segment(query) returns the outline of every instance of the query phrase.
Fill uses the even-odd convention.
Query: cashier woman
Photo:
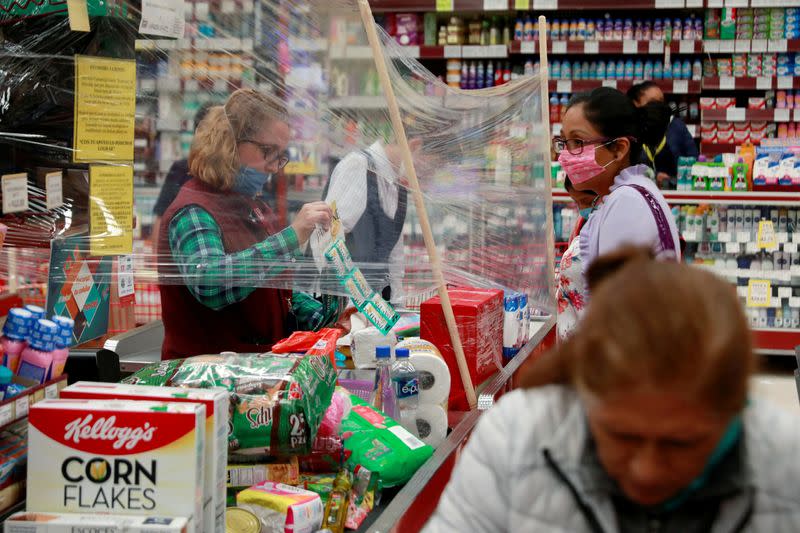
[[[242,89],[233,93],[224,105],[211,108],[197,130],[188,160],[191,179],[181,189],[177,197],[164,214],[158,244],[160,285],[165,335],[161,358],[166,359],[226,351],[265,352],[294,329],[327,320],[329,311],[315,300],[287,290],[263,287],[279,276],[289,277],[295,259],[317,225],[328,227],[332,219],[331,209],[323,202],[310,203],[303,206],[290,226],[281,230],[271,209],[258,196],[270,174],[278,173],[289,161],[286,153],[290,132],[284,107],[278,102],[255,91]]]

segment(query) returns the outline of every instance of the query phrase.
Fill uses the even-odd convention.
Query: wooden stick
[[[547,27],[545,16],[540,15],[538,20],[539,28],[539,43],[540,65],[539,69],[542,115],[542,120],[548,140],[552,134],[549,111],[549,96],[547,42],[547,31],[542,30]],[[552,170],[551,169],[551,150],[548,149],[545,159],[545,185],[544,189],[546,225],[547,231],[546,240],[547,262],[546,266],[548,275],[553,276],[555,272],[555,238],[553,228]],[[555,283],[550,283],[550,300],[554,305],[555,312],[556,291]]]
[[[367,0],[358,0],[360,12],[374,59],[380,82],[384,91],[394,132],[401,149],[404,164],[408,175],[410,187],[414,200],[428,254],[431,261],[433,274],[441,301],[445,319],[455,353],[461,379],[470,408],[475,409],[477,405],[476,395],[469,371],[444,277],[440,258],[435,243],[422,194],[395,94],[392,87],[387,65],[376,29],[371,9]]]

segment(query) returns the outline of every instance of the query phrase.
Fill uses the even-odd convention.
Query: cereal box
[[[204,404],[59,399],[42,401],[31,407],[29,415],[29,437],[27,487],[27,505],[30,510],[58,513],[143,515],[150,516],[184,516],[190,519],[187,531],[191,533],[202,531],[205,448],[205,408]]]
[[[206,446],[205,469],[204,519],[204,528],[206,532],[221,531],[225,528],[227,446],[229,395],[225,389],[195,389],[106,383],[78,382],[61,391],[60,397],[66,399],[88,399],[147,400],[177,402],[191,402],[202,403],[206,408]]]
[[[189,521],[184,517],[113,516],[93,514],[67,514],[32,512],[21,512],[13,515],[5,521],[5,533],[165,533],[181,533],[186,532]]]

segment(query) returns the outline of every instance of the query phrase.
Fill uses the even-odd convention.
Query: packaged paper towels
[[[448,425],[446,411],[439,405],[420,405],[416,411],[416,426],[418,435],[421,440],[427,444],[435,448],[446,438]]]
[[[440,406],[445,405],[449,397],[451,382],[451,377],[447,366],[443,359],[434,355],[427,353],[411,353],[410,361],[419,375],[419,405],[433,405]]]
[[[375,349],[379,346],[390,346],[394,347],[397,343],[397,339],[394,332],[384,335],[374,327],[369,327],[355,332],[352,336],[352,341],[351,352],[353,361],[356,368],[375,368],[376,364],[375,359]]]

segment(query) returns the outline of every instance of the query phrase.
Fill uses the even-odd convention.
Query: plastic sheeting
[[[3,10],[0,52],[0,147],[4,175],[25,174],[29,206],[0,218],[9,228],[0,260],[0,277],[15,287],[69,282],[69,269],[47,268],[51,246],[66,247],[90,264],[131,255],[136,284],[187,285],[201,292],[209,287],[269,287],[370,299],[392,287],[392,304],[413,308],[435,293],[436,286],[408,179],[356,1],[245,1],[185,2],[185,37],[173,40],[146,34],[148,28],[168,33],[181,25],[146,11],[144,24],[138,5],[89,6],[91,32],[72,32],[66,12],[44,13],[53,6],[29,4],[27,13]],[[543,120],[539,77],[527,77],[490,89],[467,91],[448,87],[379,26],[379,34],[447,283],[527,293],[531,308],[551,314],[552,273],[547,264],[550,227],[545,179],[550,137]],[[304,242],[295,242],[285,227],[303,228],[302,204],[321,200],[335,206],[336,216],[330,228],[317,225]],[[164,187],[181,191],[166,213],[153,214],[153,202]],[[199,206],[221,230],[221,244],[214,245],[213,231],[196,229]],[[120,269],[91,269],[95,283],[117,283]],[[341,238],[352,259],[333,259]],[[61,172],[63,204],[57,206],[54,181]],[[4,177],[3,195],[11,200],[15,184]],[[202,122],[193,122],[199,108],[209,108]],[[178,188],[187,170],[195,179]],[[129,122],[128,104],[135,106],[135,122]],[[262,173],[241,172],[245,165]],[[128,82],[133,68],[136,89]]]

